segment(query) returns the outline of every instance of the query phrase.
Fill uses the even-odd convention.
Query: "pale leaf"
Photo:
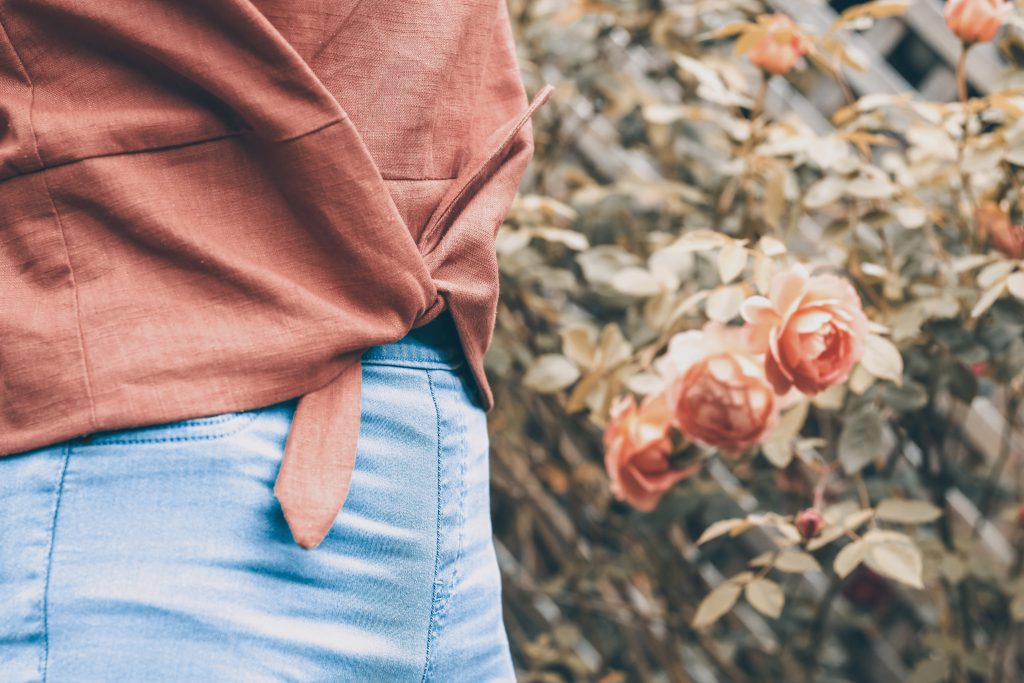
[[[1006,285],[1011,294],[1019,299],[1024,300],[1024,272],[1016,272],[1008,277],[1006,281]]]
[[[767,256],[773,257],[782,255],[787,252],[787,248],[783,242],[770,236],[763,236],[759,241],[758,246],[761,252]]]
[[[727,323],[738,315],[744,299],[744,290],[740,285],[720,287],[713,291],[706,302],[706,313],[709,319],[722,323]]]
[[[611,280],[612,287],[621,293],[631,297],[644,298],[654,296],[662,290],[659,280],[648,270],[638,267],[627,267],[615,273]]]
[[[693,628],[698,629],[706,628],[712,625],[733,608],[743,589],[739,583],[728,581],[722,583],[714,589],[702,600],[697,609],[692,622]]]
[[[523,385],[539,393],[544,394],[554,393],[571,385],[579,378],[580,373],[575,364],[561,354],[544,354],[536,359],[534,363],[527,371],[523,379]]]
[[[741,242],[735,242],[721,249],[717,258],[717,264],[719,273],[722,283],[726,284],[732,282],[742,273],[746,266],[748,257],[746,248]]]
[[[720,247],[732,243],[732,239],[726,235],[711,230],[703,229],[699,229],[683,234],[672,246],[684,252],[695,251],[705,251]]]
[[[782,588],[774,581],[764,578],[755,578],[746,585],[744,593],[747,602],[759,612],[773,618],[778,618],[785,604],[785,597]]]
[[[976,279],[979,289],[988,289],[999,282],[1005,280],[1008,275],[1015,269],[1015,263],[1008,261],[996,261],[983,268],[978,274]]]
[[[1004,280],[999,282],[983,294],[972,309],[970,314],[971,318],[975,318],[979,317],[987,311],[1002,295],[1006,288],[1006,281]]]
[[[903,372],[903,361],[901,353],[893,343],[883,337],[872,334],[865,339],[865,350],[860,362],[867,371],[877,378],[891,381],[898,385],[902,384]]]
[[[911,540],[904,541],[870,542],[867,535],[864,541],[868,543],[868,551],[864,558],[864,563],[877,573],[915,588],[923,589],[923,558],[920,550]]]
[[[921,524],[931,522],[940,518],[943,514],[941,509],[926,501],[889,498],[882,501],[876,508],[876,517],[881,520],[908,524]]]
[[[589,327],[579,325],[562,329],[559,333],[562,339],[562,350],[567,357],[581,367],[589,368],[593,362],[596,351],[595,339],[596,333]]]
[[[833,566],[834,570],[839,578],[844,578],[852,572],[865,558],[867,551],[867,544],[862,540],[857,540],[842,548],[836,556]]]
[[[792,444],[790,439],[784,439],[780,440],[770,440],[763,443],[761,447],[762,452],[767,460],[775,467],[781,469],[787,468],[794,456]]]
[[[744,519],[733,519],[719,520],[710,525],[702,534],[697,541],[698,545],[702,544],[738,529],[745,529],[751,527],[751,523]]]
[[[817,560],[809,553],[801,551],[788,551],[776,554],[770,551],[758,556],[749,562],[750,566],[766,566],[770,564],[777,570],[790,573],[803,573],[811,571],[821,571],[821,567]]]
[[[1016,622],[1020,623],[1024,622],[1024,593],[1018,593],[1013,599],[1010,605],[1010,612],[1012,619]]]

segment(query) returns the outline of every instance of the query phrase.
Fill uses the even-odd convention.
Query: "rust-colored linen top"
[[[529,102],[520,78],[505,0],[0,0],[0,455],[15,454],[89,433],[251,409],[301,395],[274,490],[297,543],[310,549],[320,543],[344,501],[354,461],[360,414],[360,357],[365,348],[396,340],[449,309],[487,410],[494,404],[481,363],[493,331],[498,285],[494,240],[534,151],[530,116],[553,92],[548,84]]]

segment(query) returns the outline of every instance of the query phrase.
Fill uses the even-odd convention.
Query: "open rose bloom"
[[[766,22],[755,30],[762,36],[750,51],[748,57],[754,65],[772,74],[781,75],[788,73],[806,52],[805,38],[799,28],[790,18],[779,13],[768,18]]]
[[[768,297],[754,296],[743,303],[742,316],[747,321],[753,345],[767,351],[765,366],[766,376],[777,392],[783,394],[794,386],[801,392],[812,395],[844,381],[863,355],[868,323],[859,296],[848,281],[831,275],[810,276],[803,266],[797,265],[777,274],[772,280]]]
[[[604,433],[605,463],[613,495],[641,510],[650,511],[655,507],[665,492],[678,482],[694,474],[701,467],[699,463],[684,469],[671,469],[668,459],[672,448],[668,433],[672,420],[672,412],[664,393],[647,396],[638,407],[632,394],[619,398],[612,407],[611,420]]]
[[[745,329],[709,323],[701,330],[677,334],[670,342],[668,352],[660,361],[659,370],[669,377],[668,397],[674,408],[676,422],[684,434],[697,441],[730,452],[738,452],[757,443],[775,424],[778,418],[777,399],[772,387],[765,378],[761,357],[753,353]]]
[[[944,14],[948,27],[965,43],[969,44],[991,41],[996,35],[1004,20],[1006,12],[1010,9],[1010,4],[1005,0],[949,0],[946,5]]]

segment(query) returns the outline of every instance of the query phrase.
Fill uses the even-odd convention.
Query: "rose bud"
[[[806,52],[806,40],[799,28],[788,16],[776,14],[762,19],[759,27],[751,30],[757,31],[762,36],[750,51],[748,57],[754,65],[769,73],[780,75],[787,74]]]
[[[1010,5],[1004,0],[949,0],[946,5],[944,15],[948,26],[961,41],[967,44],[990,41],[994,38],[1002,24],[1004,15]]]
[[[820,511],[814,508],[810,508],[802,511],[797,514],[794,520],[794,524],[801,536],[805,541],[813,539],[819,535],[824,525],[824,519]]]

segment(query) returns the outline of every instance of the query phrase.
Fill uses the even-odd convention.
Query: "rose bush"
[[[564,74],[554,111],[538,115],[535,176],[496,238],[503,293],[487,369],[498,379],[494,425],[496,532],[503,545],[516,656],[533,680],[920,681],[1011,680],[1024,666],[1018,633],[1024,620],[1024,531],[1019,523],[1024,476],[1020,409],[1024,392],[1024,99],[1019,19],[1007,2],[949,2],[944,17],[925,3],[903,24],[906,2],[830,3],[846,9],[822,23],[826,5],[787,20],[771,5],[740,0],[705,3],[582,3],[511,4],[524,23],[521,43],[545,74]],[[948,64],[925,81],[941,99],[869,90],[892,76],[864,77],[864,45],[910,25],[945,31]],[[1006,58],[1007,73],[969,87],[969,57]]]

